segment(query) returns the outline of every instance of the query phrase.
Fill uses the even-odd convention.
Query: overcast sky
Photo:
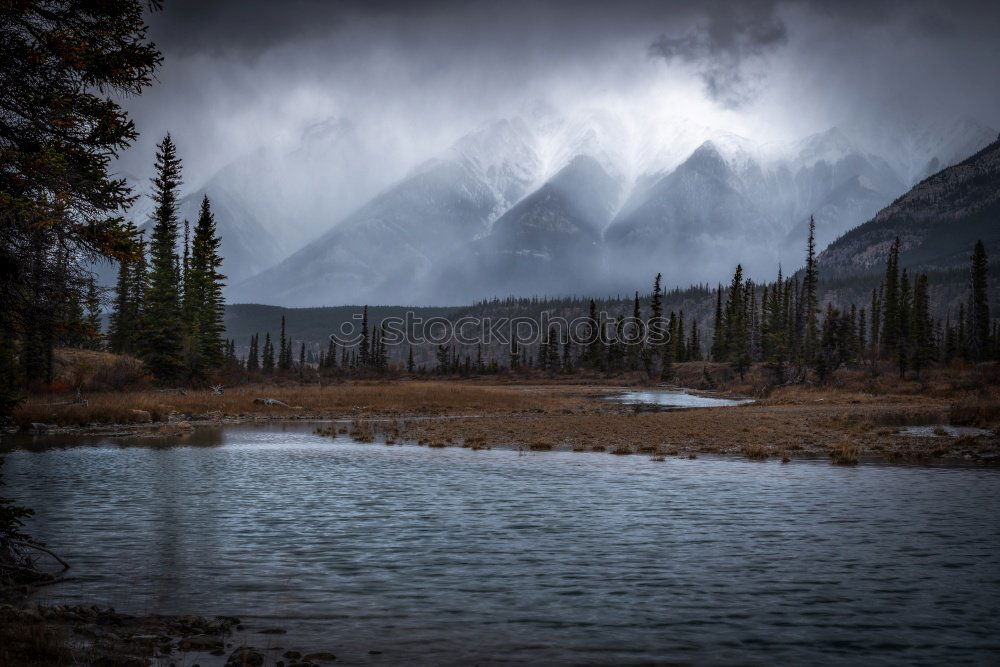
[[[156,86],[127,103],[143,136],[120,161],[121,171],[147,176],[155,142],[169,130],[180,145],[188,184],[198,184],[229,161],[260,146],[296,145],[305,127],[332,119],[364,127],[385,153],[378,164],[358,164],[358,168],[399,172],[430,156],[487,119],[518,112],[539,100],[563,109],[599,102],[640,110],[654,105],[759,140],[784,140],[838,124],[883,117],[916,121],[965,115],[1000,128],[1000,2],[866,0],[701,2],[688,1],[542,2],[336,2],[324,0],[165,0],[163,11],[150,17],[151,35],[166,56]]]

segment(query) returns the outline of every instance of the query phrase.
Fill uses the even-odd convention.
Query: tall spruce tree
[[[138,137],[136,128],[119,102],[139,94],[153,81],[153,72],[163,58],[147,37],[145,13],[160,3],[125,0],[110,2],[27,1],[0,3],[0,257],[0,357],[17,366],[0,371],[3,384],[16,394],[22,381],[46,380],[53,350],[43,348],[56,342],[55,330],[61,326],[56,296],[69,290],[80,291],[89,260],[104,258],[120,261],[137,253],[120,214],[134,199],[126,182],[114,176],[113,160]],[[0,404],[0,417],[7,415],[14,396],[4,389]],[[72,260],[66,265],[55,248],[64,249]]]
[[[975,244],[971,260],[971,296],[969,304],[969,323],[968,340],[969,356],[976,361],[982,361],[989,358],[991,349],[990,340],[991,326],[987,291],[988,287],[988,261],[983,242],[980,240]]]
[[[290,342],[286,336],[286,320],[283,314],[281,319],[279,339],[278,350],[279,348],[277,366],[280,371],[288,371],[291,367],[291,355],[289,345]]]
[[[720,283],[716,290],[716,298],[713,328],[713,337],[711,351],[711,357],[713,361],[725,361],[727,350],[727,345],[725,339],[725,323],[722,303],[722,287]]]
[[[689,340],[688,357],[689,361],[701,361],[703,357],[699,335],[698,320],[694,317],[691,327],[691,332]]]
[[[923,370],[934,358],[935,343],[934,338],[934,325],[930,312],[928,278],[926,274],[920,274],[917,278],[914,290],[913,298],[911,335],[912,339],[911,352],[911,365],[916,374],[919,381]]]
[[[891,246],[887,258],[885,279],[883,286],[882,304],[883,308],[881,344],[883,353],[886,357],[890,357],[897,352],[901,323],[900,302],[899,265],[900,241],[898,236]]]
[[[260,370],[259,341],[259,333],[252,335],[247,358],[246,367],[248,373],[255,373]]]
[[[169,134],[157,145],[156,162],[156,176],[152,179],[153,189],[152,198],[156,204],[153,214],[154,225],[150,245],[150,264],[144,306],[142,357],[158,382],[166,384],[180,381],[184,368],[184,330],[182,325],[177,253],[178,229],[177,211],[178,191],[181,181],[181,161],[171,138]]]
[[[262,371],[267,374],[273,374],[275,367],[275,360],[274,347],[271,340],[269,332],[267,332],[265,336],[265,341],[263,349],[262,362]]]
[[[726,356],[733,368],[743,378],[750,365],[750,347],[747,311],[747,301],[742,266],[738,265],[734,274],[730,287],[725,313],[724,339],[727,344]]]
[[[220,273],[222,258],[219,252],[221,241],[217,234],[215,221],[209,200],[206,195],[202,200],[199,216],[195,228],[185,284],[185,299],[189,328],[189,344],[195,363],[193,373],[197,376],[222,365],[224,321],[224,300],[222,294],[225,276]]]
[[[641,367],[644,350],[645,327],[643,326],[639,295],[638,291],[635,291],[634,298],[631,327],[629,335],[629,342],[628,361],[629,369],[633,371],[637,370]],[[558,358],[558,342],[553,339],[552,343],[555,347],[556,352],[554,357]]]
[[[602,334],[602,325],[595,300],[590,298],[588,316],[588,338],[586,350],[587,361],[590,367],[594,369],[599,369],[603,367],[604,345],[604,338]]]
[[[671,310],[666,325],[667,339],[663,345],[661,345],[660,376],[660,381],[668,381],[673,378],[676,340],[678,333],[678,320],[675,312]]]
[[[818,301],[818,273],[815,254],[815,222],[813,216],[810,216],[807,244],[807,254],[805,271],[802,286],[802,296],[804,316],[804,335],[802,348],[804,360],[807,364],[812,362],[817,351],[819,333],[818,329],[817,314],[819,310]]]
[[[662,275],[657,273],[654,280],[654,285],[650,305],[650,319],[647,326],[651,342],[647,354],[648,358],[647,365],[648,372],[656,372],[668,336],[667,329],[667,323],[663,315],[663,300]]]
[[[898,331],[896,352],[899,375],[902,379],[908,369],[911,355],[912,339],[911,333],[912,321],[912,293],[907,271],[903,269],[900,281],[898,304]]]
[[[368,305],[363,305],[361,340],[358,355],[359,357],[358,362],[361,367],[366,367],[370,365],[371,343],[369,335],[368,310]]]

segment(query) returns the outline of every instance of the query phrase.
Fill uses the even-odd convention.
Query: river
[[[6,439],[5,493],[37,510],[28,528],[72,563],[73,580],[43,590],[39,601],[110,604],[120,611],[235,615],[244,619],[248,643],[334,651],[340,663],[630,663],[997,664],[1000,652],[1000,469],[887,465],[834,466],[824,461],[754,462],[722,457],[655,461],[643,456],[359,444],[313,434],[313,425],[298,423],[201,428],[184,440],[67,436]],[[277,626],[288,630],[288,636],[256,635],[255,630]]]

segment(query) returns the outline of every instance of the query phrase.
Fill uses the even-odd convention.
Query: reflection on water
[[[184,441],[89,442],[89,447],[36,446],[7,454],[8,494],[38,510],[29,528],[70,560],[76,580],[43,591],[46,601],[110,604],[123,611],[238,615],[250,628],[286,626],[283,645],[335,651],[339,662],[460,663],[499,661],[529,662],[868,663],[874,653],[894,663],[993,662],[1000,656],[1000,471],[991,469],[750,463],[729,459],[667,460],[565,452],[534,453],[365,445],[315,436],[306,424],[201,429]]]
[[[695,395],[679,390],[648,390],[644,391],[628,391],[608,397],[609,399],[627,404],[661,406],[661,407],[680,408],[725,407],[752,403],[753,399],[729,399]]]
[[[922,426],[907,426],[899,429],[899,434],[916,437],[960,437],[969,436],[973,437],[990,434],[989,430],[976,427],[955,426],[947,425],[924,425]]]

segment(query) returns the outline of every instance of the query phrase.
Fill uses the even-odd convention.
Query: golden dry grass
[[[438,447],[461,445],[469,448],[516,447],[532,450],[610,451],[619,454],[671,455],[710,452],[788,459],[793,452],[828,452],[848,438],[867,454],[906,457],[942,447],[899,435],[900,426],[953,423],[996,426],[1000,420],[1000,401],[995,387],[984,389],[975,379],[992,379],[993,369],[958,367],[927,373],[922,394],[915,380],[897,381],[889,375],[880,376],[874,385],[864,371],[839,371],[827,386],[802,384],[769,388],[754,404],[729,408],[650,412],[596,398],[623,389],[596,377],[572,376],[564,382],[528,377],[514,383],[512,379],[356,381],[325,385],[259,384],[227,389],[221,396],[205,391],[163,393],[152,390],[88,393],[88,406],[48,404],[67,396],[34,396],[16,411],[16,419],[22,426],[35,422],[64,425],[137,422],[136,410],[148,411],[153,420],[179,419],[347,417],[355,420],[350,427],[351,436],[362,442],[415,443]],[[708,373],[721,392],[745,386],[724,364],[678,364],[678,386]],[[996,438],[981,438],[968,446],[984,451],[997,446]],[[292,407],[258,405],[254,398],[274,398]],[[767,370],[755,367],[745,382],[755,383]],[[391,420],[373,426],[363,420],[369,416]],[[449,419],[411,419],[411,417],[445,417]],[[347,424],[336,430],[347,433]]]
[[[251,385],[227,390],[220,396],[208,390],[189,390],[184,393],[150,390],[115,392],[95,392],[86,394],[87,405],[61,405],[73,397],[65,395],[40,395],[32,397],[16,410],[15,419],[22,426],[35,422],[60,425],[85,425],[99,423],[130,423],[138,420],[133,410],[148,411],[154,421],[163,420],[172,413],[201,416],[242,416],[254,414],[272,416],[416,415],[572,412],[598,409],[597,404],[587,399],[588,391],[578,387],[569,388],[507,385],[487,385],[468,382],[440,381],[399,381],[395,382],[358,382],[324,386],[310,385],[281,386]],[[291,407],[258,405],[253,400],[264,397],[276,399]]]

